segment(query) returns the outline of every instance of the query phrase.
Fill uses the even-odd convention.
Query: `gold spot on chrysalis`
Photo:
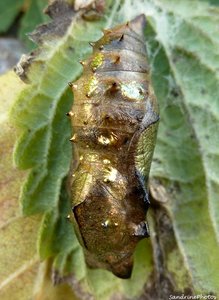
[[[108,167],[104,170],[105,172],[105,173],[103,181],[108,183],[110,182],[114,182],[116,180],[118,172],[117,169],[116,169],[112,167]]]
[[[132,100],[139,100],[139,101],[144,99],[144,97],[143,92],[140,93],[140,89],[142,91],[142,89],[138,82],[132,81],[134,82],[126,83],[121,84],[121,91],[123,95],[124,96],[129,99]]]
[[[91,76],[87,84],[85,85],[86,95],[88,98],[92,96],[93,92],[94,93],[98,86],[98,81],[96,77],[95,76],[94,74],[93,76]]]
[[[95,68],[95,70],[103,64],[103,61],[104,57],[102,53],[100,53],[96,54],[93,58],[91,63],[91,67],[94,71]]]
[[[106,136],[100,135],[98,138],[98,142],[103,145],[106,146],[111,144],[115,144],[118,139],[117,135],[112,132],[111,131],[111,135],[108,137],[104,137]]]
[[[102,227],[107,228],[109,225],[110,221],[108,220],[105,221],[101,223]]]
[[[103,159],[103,163],[106,164],[110,164],[111,163],[110,160],[106,159]]]
[[[106,137],[105,137],[102,135],[101,134],[98,138],[98,142],[103,145],[109,145],[110,143],[110,139]]]

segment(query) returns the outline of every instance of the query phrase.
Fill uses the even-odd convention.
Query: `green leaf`
[[[14,141],[16,137],[15,130],[8,121],[8,112],[9,108],[17,94],[23,89],[24,85],[15,75],[12,71],[0,77],[1,92],[0,123],[1,127],[0,138],[1,147],[0,154],[0,163],[1,167],[0,180],[1,193],[0,194],[0,211],[1,215],[0,228],[0,298],[4,300],[11,299],[16,295],[16,299],[20,300],[29,297],[33,288],[35,278],[38,266],[38,260],[36,254],[36,245],[35,241],[37,237],[37,228],[39,225],[39,217],[35,216],[30,218],[23,218],[20,212],[18,202],[18,196],[21,182],[25,177],[25,173],[15,169],[12,163],[12,153]],[[25,291],[21,286],[26,286]],[[14,90],[10,90],[12,85]]]
[[[24,0],[9,0],[7,1],[0,1],[0,32],[5,32],[10,26],[21,9],[22,6],[24,2]]]
[[[218,89],[218,44],[218,38],[213,33],[214,24],[218,22],[219,13],[217,9],[208,9],[207,5],[199,5],[197,10],[190,9],[188,1],[179,2],[179,6],[172,5],[167,1],[163,1],[161,7],[166,10],[167,14],[165,25],[160,22],[161,14],[155,14],[156,28],[159,39],[165,50],[175,83],[180,92],[177,102],[167,106],[163,112],[165,126],[161,127],[156,157],[163,163],[165,173],[164,177],[170,180],[168,186],[174,187],[168,208],[172,218],[175,234],[180,250],[185,258],[185,263],[191,275],[195,289],[202,292],[218,291],[219,285],[217,278],[219,253],[218,248],[219,221],[216,215],[218,203],[215,191],[218,187],[217,180],[219,171],[211,161],[216,160],[219,141],[216,132],[218,125],[215,115],[219,112],[217,99]],[[164,98],[160,105],[165,107]],[[206,260],[211,252],[211,259]],[[155,173],[159,178],[161,174]],[[171,153],[170,157],[166,153]],[[208,135],[210,130],[212,134]]]
[[[93,22],[85,21],[80,15],[80,11],[76,14],[63,0],[60,8],[62,13],[57,14],[55,8],[61,3],[57,0],[54,5],[50,6],[49,13],[53,18],[53,22],[38,29],[33,35],[33,39],[39,43],[39,49],[20,63],[19,73],[22,78],[32,83],[21,92],[12,110],[12,116],[16,126],[20,128],[20,137],[17,142],[13,158],[20,168],[29,169],[29,176],[22,189],[21,198],[23,212],[27,215],[41,212],[45,213],[41,227],[38,247],[42,258],[52,257],[57,282],[66,279],[78,292],[80,300],[92,295],[97,299],[137,297],[143,292],[155,299],[166,298],[171,294],[184,292],[190,290],[196,293],[218,293],[219,250],[218,245],[219,221],[217,214],[218,208],[217,194],[219,190],[218,147],[219,107],[218,100],[218,50],[219,40],[216,27],[219,19],[219,10],[205,1],[178,0],[177,4],[171,0],[158,0],[130,1],[108,1],[106,13],[102,19]],[[142,242],[137,249],[135,268],[132,278],[126,281],[116,278],[107,271],[86,269],[82,250],[73,234],[71,225],[66,219],[70,207],[65,185],[66,176],[69,170],[71,155],[71,148],[68,142],[70,131],[68,121],[64,115],[71,106],[71,94],[66,88],[67,82],[76,80],[80,76],[81,68],[78,61],[87,57],[91,50],[87,42],[97,40],[101,35],[100,29],[104,27],[108,28],[131,19],[143,12],[148,16],[149,27],[145,34],[151,67],[154,87],[160,104],[161,118],[157,143],[151,175],[151,191],[155,204],[150,216],[151,234],[151,244],[147,241]]]
[[[77,299],[70,287],[66,285],[58,286],[54,287],[51,281],[51,263],[48,262],[40,264],[36,249],[36,242],[39,228],[42,216],[22,217],[18,203],[18,198],[21,182],[26,177],[26,172],[15,169],[12,163],[12,153],[14,141],[16,137],[15,129],[10,125],[8,117],[8,111],[11,104],[24,87],[24,85],[12,71],[0,77],[1,92],[0,99],[1,103],[0,112],[0,122],[1,126],[0,139],[1,146],[0,151],[0,163],[1,167],[0,180],[1,193],[0,196],[0,211],[1,215],[0,226],[0,300],[6,300],[13,299],[20,300],[34,298],[32,299],[51,300],[67,300],[65,299],[77,300]]]
[[[61,193],[57,207],[53,210],[45,214],[41,229],[40,239],[39,244],[39,250],[40,256],[44,259],[56,255],[60,253],[68,253],[78,247],[78,243],[75,235],[73,229],[71,222],[66,218],[69,213],[70,209],[70,202],[68,198],[68,194],[66,192],[66,185],[64,183],[62,188]]]

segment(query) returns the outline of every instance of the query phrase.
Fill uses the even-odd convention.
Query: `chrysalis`
[[[72,178],[72,206],[75,228],[80,242],[83,247],[87,265],[93,268],[105,268],[121,278],[130,278],[133,265],[133,253],[138,242],[142,239],[149,236],[146,214],[149,204],[147,189],[147,183],[156,137],[158,121],[158,109],[150,78],[143,33],[146,21],[144,16],[140,15],[129,23],[104,31],[104,36],[93,45],[93,54],[87,61],[81,62],[84,68],[83,75],[78,81],[71,85],[74,93],[74,105],[68,114],[71,119],[73,130],[73,136],[71,140],[74,144],[74,168]]]

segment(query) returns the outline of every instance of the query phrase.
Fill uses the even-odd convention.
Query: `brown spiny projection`
[[[72,205],[74,224],[78,238],[83,247],[87,264],[93,268],[105,268],[121,278],[130,278],[133,265],[133,253],[138,242],[142,239],[149,236],[146,214],[149,204],[147,189],[147,183],[156,137],[158,121],[158,108],[151,84],[144,40],[145,17],[141,15],[130,22],[112,29],[104,31],[104,35],[100,40],[93,44],[93,54],[88,60],[81,62],[84,68],[83,74],[79,80],[71,85],[74,93],[74,105],[68,114],[71,119],[73,130],[73,135],[71,140],[74,144],[74,157],[72,181]]]

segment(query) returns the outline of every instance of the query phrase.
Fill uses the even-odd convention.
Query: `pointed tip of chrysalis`
[[[75,133],[72,138],[71,137],[69,141],[74,142],[74,144],[77,140],[77,135]]]
[[[71,117],[75,116],[73,115],[75,114],[71,111],[70,111],[66,113],[66,116]]]
[[[120,55],[115,55],[114,59],[114,63],[117,64],[120,62]]]
[[[122,41],[124,39],[124,35],[123,33],[119,39],[119,41]]]
[[[144,35],[144,30],[146,26],[146,18],[144,14],[140,14],[142,15],[139,15],[135,18],[126,24],[129,26],[129,27],[139,35],[143,37]]]
[[[78,89],[77,88],[77,84],[71,83],[73,82],[68,82],[69,87],[73,89],[74,90]]]
[[[85,65],[85,61],[81,61],[83,60],[79,61],[79,62],[83,67]]]

